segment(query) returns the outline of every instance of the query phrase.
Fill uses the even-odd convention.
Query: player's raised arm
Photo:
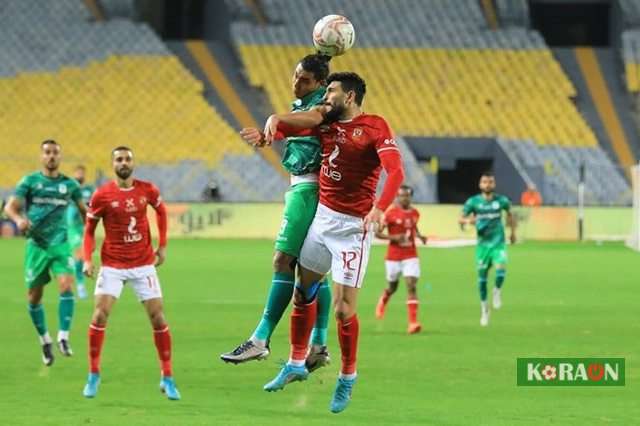
[[[264,130],[264,138],[267,144],[271,144],[275,140],[283,139],[283,137],[300,135],[300,130],[312,129],[318,126],[324,122],[325,114],[329,108],[325,106],[320,106],[309,111],[303,111],[271,115],[266,122]]]
[[[15,196],[11,196],[5,206],[4,211],[8,218],[12,220],[16,225],[21,232],[26,231],[31,225],[29,220],[21,213],[22,209],[22,203],[21,198]]]
[[[386,122],[382,119],[381,123],[380,134],[375,147],[383,168],[387,172],[387,177],[381,195],[368,215],[365,217],[364,222],[365,229],[371,223],[377,223],[379,228],[383,225],[383,219],[384,213],[394,200],[398,191],[404,180],[404,172],[401,155],[397,145]]]
[[[159,266],[164,263],[166,256],[168,221],[168,216],[165,204],[164,203],[157,187],[153,186],[151,190],[150,203],[156,213],[156,219],[158,231],[158,247],[156,251],[156,261],[155,266]]]

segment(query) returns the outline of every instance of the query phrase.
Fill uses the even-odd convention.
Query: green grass
[[[639,370],[640,338],[639,255],[617,244],[525,244],[511,248],[503,310],[493,313],[490,326],[481,330],[474,272],[473,249],[426,249],[421,252],[424,277],[419,285],[420,315],[426,330],[421,335],[406,336],[405,292],[402,288],[392,299],[384,322],[374,320],[374,305],[384,284],[382,247],[374,248],[359,306],[361,329],[358,371],[360,376],[350,408],[338,417],[327,411],[340,360],[333,320],[329,332],[334,364],[313,374],[307,382],[291,384],[285,391],[268,395],[261,387],[277,373],[279,362],[288,356],[288,313],[274,337],[272,356],[265,362],[236,366],[221,363],[217,355],[232,348],[250,334],[260,315],[270,279],[272,244],[266,241],[235,241],[172,240],[167,264],[159,270],[165,296],[167,317],[174,337],[174,371],[184,400],[170,403],[157,390],[159,370],[148,322],[130,289],[126,289],[109,322],[103,355],[103,382],[97,399],[87,401],[80,395],[86,376],[86,331],[92,307],[89,301],[78,302],[73,329],[74,358],[57,358],[53,368],[43,368],[34,331],[27,315],[21,268],[24,241],[0,240],[0,292],[3,325],[0,329],[0,424],[196,425],[201,424],[319,425],[334,424],[423,424],[446,425],[487,424],[637,424],[640,414]],[[516,386],[515,359],[521,356],[616,356],[627,358],[627,386],[615,388],[528,388]],[[57,331],[56,292],[52,285],[45,294],[47,318],[52,335]]]

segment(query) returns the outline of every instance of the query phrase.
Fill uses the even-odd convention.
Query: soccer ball
[[[319,53],[330,56],[338,56],[343,54],[354,45],[355,37],[355,33],[353,25],[346,17],[339,15],[327,15],[319,20],[315,25],[313,31],[313,42]]]

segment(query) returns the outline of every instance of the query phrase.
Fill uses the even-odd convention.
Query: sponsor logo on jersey
[[[397,144],[395,140],[393,139],[385,139],[383,143],[383,144],[388,145],[392,145],[397,146]]]
[[[326,176],[336,181],[341,181],[342,175],[337,169],[338,165],[334,162],[340,154],[340,148],[336,144],[333,150],[330,154],[322,154],[325,158],[328,156],[327,162],[322,164],[321,169],[321,173]]]
[[[130,220],[130,222],[127,228],[128,233],[129,234],[124,236],[124,239],[125,243],[134,243],[142,240],[142,235],[138,232],[136,228],[137,222],[135,217],[131,215]]]
[[[335,141],[342,144],[346,143],[347,139],[346,138],[346,130],[340,127],[336,127],[336,132]]]

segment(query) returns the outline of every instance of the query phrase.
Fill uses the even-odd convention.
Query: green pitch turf
[[[269,395],[261,389],[288,356],[288,313],[272,340],[273,355],[266,361],[237,366],[222,364],[217,355],[234,347],[249,335],[260,315],[270,279],[272,244],[266,241],[171,240],[166,265],[160,269],[168,319],[174,338],[174,372],[184,400],[171,403],[158,392],[159,371],[151,331],[142,309],[128,288],[116,307],[109,322],[103,354],[103,381],[97,399],[87,400],[80,395],[86,378],[86,332],[92,307],[91,301],[79,301],[71,337],[76,355],[69,359],[58,356],[52,368],[42,366],[37,339],[27,314],[21,267],[24,240],[0,240],[0,294],[2,318],[0,329],[0,425],[82,424],[109,425],[288,425],[366,424],[371,425],[424,424],[444,425],[637,424],[640,420],[639,368],[640,358],[640,255],[617,244],[524,244],[509,249],[510,261],[501,310],[492,313],[490,327],[481,329],[474,271],[473,248],[421,250],[424,277],[419,284],[420,314],[425,330],[421,335],[406,336],[405,292],[403,288],[392,299],[384,322],[374,319],[374,305],[384,285],[382,247],[374,248],[359,305],[361,328],[358,371],[360,375],[350,407],[338,417],[327,411],[340,360],[333,320],[329,332],[333,365],[315,372],[307,382],[290,384],[284,391]],[[624,356],[628,365],[625,388],[525,388],[516,386],[516,358],[531,356]],[[57,331],[57,296],[53,284],[45,294],[47,320],[53,337]]]

